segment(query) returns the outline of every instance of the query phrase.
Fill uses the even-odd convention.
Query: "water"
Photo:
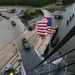
[[[75,7],[75,4],[74,4],[72,5],[71,5],[67,7],[66,6],[66,11],[62,11],[58,12],[60,15],[60,12],[63,16],[63,20],[59,20],[53,19],[52,21],[52,25],[58,25],[59,26],[59,30],[58,35],[60,39],[59,41],[61,41],[65,36],[71,29],[75,24],[75,16],[74,19],[72,19],[72,20],[69,24],[69,25],[66,24],[67,20],[69,20],[73,13],[75,15],[75,9],[74,11]],[[63,53],[64,52],[67,50],[67,51],[74,48],[75,44],[75,38],[74,40],[75,36],[74,36],[60,49]],[[55,12],[53,13],[51,14],[53,15],[57,13]]]
[[[67,20],[69,20],[70,21],[70,18],[72,16],[73,13],[75,15],[75,3],[71,5],[66,7],[66,11],[60,11],[60,12],[58,12],[58,13],[63,15],[63,20],[57,20],[53,18],[52,20],[52,25],[58,25],[59,28],[58,35],[60,40],[59,40],[59,43],[66,35],[72,29],[73,26],[75,26],[75,16],[74,16],[74,19],[72,19],[72,21],[69,23],[69,25],[67,25]],[[58,50],[61,51],[63,55],[66,51],[69,51],[72,50],[73,48],[75,48],[75,35],[65,44]],[[67,62],[67,63],[70,63],[73,62],[75,60],[75,57],[74,57],[75,56],[75,51],[67,55],[67,58],[72,57],[73,56],[74,58],[69,59],[69,60],[67,59],[67,61],[71,61],[71,62]],[[74,73],[75,71],[74,71],[75,69],[74,69],[75,68],[75,65],[68,67],[68,69],[69,71],[73,71]],[[57,12],[54,12],[52,13],[52,18],[54,14],[56,14]],[[72,61],[72,60],[74,60]],[[57,52],[58,53],[58,52]]]

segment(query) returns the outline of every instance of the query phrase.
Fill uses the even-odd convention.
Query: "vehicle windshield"
[[[28,43],[23,44],[26,45],[24,46],[28,48],[29,46],[29,44]]]
[[[28,43],[26,42],[28,41],[24,40],[23,39],[24,43]]]

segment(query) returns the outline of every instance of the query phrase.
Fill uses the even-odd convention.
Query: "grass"
[[[41,14],[43,14],[35,7],[25,6],[27,7],[27,11],[25,12],[24,16],[21,17],[22,22],[24,22],[24,23],[31,19],[35,18],[36,17]],[[61,5],[50,4],[48,5],[47,5],[43,7],[41,7],[49,11],[54,11],[63,7],[65,6]]]
[[[26,22],[31,19],[35,18],[36,17],[40,14],[41,14],[40,10],[34,7],[28,7],[26,11],[25,11],[23,16],[20,17],[21,20],[23,20],[21,21],[25,23]]]

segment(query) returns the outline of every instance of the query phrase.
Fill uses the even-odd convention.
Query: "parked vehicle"
[[[21,12],[24,12],[24,10],[21,10]]]
[[[30,50],[30,46],[28,42],[27,42],[25,38],[22,39],[22,44],[23,46],[26,50]]]
[[[29,26],[28,30],[30,30],[31,31],[35,29],[35,25],[33,24],[34,25]]]
[[[12,64],[7,64],[5,68],[6,73],[7,72],[15,70],[14,69]]]
[[[15,10],[17,9],[12,9],[6,12],[11,13],[15,13],[16,11]]]
[[[3,18],[5,18],[5,15],[2,15]]]
[[[3,18],[9,19],[9,17],[5,15],[2,15]]]
[[[16,25],[15,21],[11,21],[11,23],[13,26],[17,26]]]
[[[4,16],[4,18],[9,19],[9,17],[8,16]]]

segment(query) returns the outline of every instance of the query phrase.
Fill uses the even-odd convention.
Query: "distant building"
[[[62,5],[63,4],[63,0],[57,0],[56,3],[58,5]]]

